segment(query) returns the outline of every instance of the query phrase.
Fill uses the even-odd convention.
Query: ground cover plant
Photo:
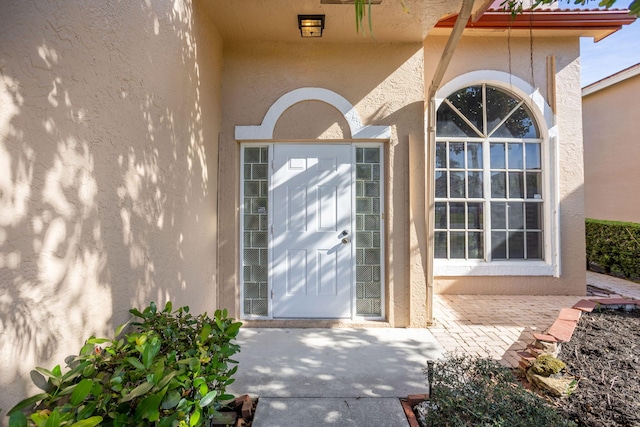
[[[112,426],[195,426],[208,425],[210,419],[232,396],[225,393],[226,386],[232,383],[238,365],[230,358],[239,351],[239,346],[232,342],[238,334],[241,324],[228,317],[226,310],[217,310],[211,319],[206,313],[195,316],[189,313],[189,307],[182,307],[173,312],[170,302],[161,311],[152,303],[142,311],[135,309],[129,311],[135,316],[127,334],[121,335],[126,325],[118,328],[113,339],[91,337],[68,365],[66,372],[59,365],[51,369],[35,368],[48,379],[48,390],[24,400],[10,410],[10,427],[55,427],[59,426],[90,427],[95,425]]]
[[[572,395],[565,399],[558,400],[557,404],[582,426],[604,427],[623,426],[640,426],[640,310],[625,312],[610,310],[599,311],[582,316],[570,342],[563,344],[559,357],[566,363],[571,374],[578,378],[578,387]]]
[[[416,415],[422,426],[440,426],[455,427],[480,426],[485,427],[494,426],[523,427],[576,426],[572,421],[541,397],[523,387],[521,381],[513,374],[513,370],[503,366],[493,359],[475,357],[463,354],[459,355],[448,354],[446,358],[435,362],[433,369],[433,378],[430,399],[416,406]]]
[[[566,370],[578,380],[577,386],[567,397],[555,398],[544,395],[532,397],[532,393],[521,394],[527,390],[517,385],[519,378],[514,377],[512,370],[503,367],[493,360],[462,355],[449,357],[435,364],[432,399],[416,407],[416,415],[423,426],[561,426],[574,425],[578,427],[615,427],[640,426],[640,316],[640,310],[630,311],[603,310],[583,315],[569,343],[563,343],[558,358],[567,364]]]

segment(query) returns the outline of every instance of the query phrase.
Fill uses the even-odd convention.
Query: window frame
[[[440,107],[445,99],[457,91],[470,86],[491,86],[507,92],[519,100],[524,101],[536,123],[539,133],[539,138],[522,138],[521,141],[534,139],[540,141],[543,202],[543,237],[542,260],[504,259],[487,261],[487,253],[492,249],[486,245],[490,240],[488,235],[493,231],[488,228],[490,212],[491,194],[483,194],[483,206],[485,259],[452,259],[434,258],[434,276],[560,276],[559,247],[559,192],[557,184],[558,168],[557,157],[557,130],[551,109],[538,90],[516,76],[494,70],[480,70],[457,77],[440,88],[436,95],[436,112]],[[450,141],[455,142],[482,142],[489,145],[492,140],[497,142],[505,138],[479,137],[437,137],[436,142]],[[490,171],[490,165],[487,161],[490,153],[484,152],[483,170]],[[431,214],[435,225],[435,203]],[[465,198],[464,202],[473,202],[478,199]],[[506,138],[506,140],[516,142],[519,138]],[[458,200],[449,198],[447,202]],[[435,181],[435,175],[429,179]],[[428,160],[435,162],[435,158]]]

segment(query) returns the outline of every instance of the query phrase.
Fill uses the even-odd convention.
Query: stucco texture
[[[189,1],[105,2],[27,0],[3,3],[0,12],[0,390],[0,407],[5,411],[35,390],[28,372],[36,366],[51,368],[76,352],[91,334],[111,336],[115,327],[129,319],[129,308],[145,306],[151,301],[188,305],[196,312],[216,309],[217,143],[220,120],[220,84],[222,64],[222,39],[206,14]]]
[[[429,321],[425,269],[428,260],[425,203],[425,95],[447,39],[429,36],[425,41],[380,42],[370,38],[347,43],[299,38],[252,40],[234,37],[227,22],[220,32],[214,23],[226,19],[214,6],[223,3],[200,0],[121,2],[48,1],[28,0],[4,4],[0,11],[0,348],[0,408],[7,409],[35,390],[28,373],[36,365],[50,368],[78,350],[89,335],[108,335],[129,318],[130,307],[144,307],[151,301],[190,306],[193,313],[225,308],[240,318],[239,271],[240,144],[235,139],[235,126],[259,125],[275,100],[297,88],[325,88],[345,98],[361,116],[364,125],[389,126],[392,134],[385,144],[385,321],[381,326],[422,327]],[[537,87],[547,97],[546,57],[556,55],[556,117],[559,145],[560,277],[438,277],[434,288],[439,293],[582,294],[585,288],[582,141],[577,38],[534,38],[532,65],[529,38],[463,37],[442,83],[474,70],[507,71]],[[312,99],[289,107],[276,124],[272,141],[354,141],[344,117],[332,106]],[[435,11],[447,11],[460,3],[437,1]],[[297,2],[282,0],[273,3],[289,12]],[[435,22],[437,15],[422,18],[422,22]],[[327,14],[341,11],[326,5]],[[268,2],[255,0],[261,9]]]
[[[464,294],[511,294],[584,295],[586,285],[584,227],[584,178],[580,89],[579,43],[577,38],[547,38],[533,35],[533,43],[529,37],[463,37],[444,77],[443,84],[460,75],[479,70],[492,70],[506,72],[518,77],[538,89],[541,95],[549,102],[547,90],[547,57],[554,54],[556,63],[555,80],[556,113],[555,117],[558,133],[558,189],[560,220],[558,231],[561,237],[559,270],[560,274],[558,278],[547,276],[494,276],[464,277],[435,277],[434,287],[435,293]],[[431,37],[425,41],[425,57],[433,58],[440,55],[446,42],[446,37]],[[430,81],[435,69],[435,62],[428,62],[425,67],[426,81]],[[555,168],[553,163],[545,167]]]
[[[640,157],[640,147],[637,129],[637,114],[640,109],[640,76],[636,75],[624,81],[605,88],[583,97],[584,145],[585,180],[585,214],[589,218],[640,223],[640,197],[638,197],[638,183],[640,179],[640,172],[637,161]]]
[[[220,154],[226,160],[220,168],[220,259],[221,305],[230,308],[239,317],[238,272],[239,230],[237,202],[239,183],[239,144],[233,139],[235,125],[259,125],[269,107],[282,95],[300,87],[318,87],[331,90],[346,98],[356,109],[366,125],[391,125],[392,135],[385,148],[387,185],[385,218],[387,242],[386,253],[387,267],[386,312],[390,325],[407,326],[412,323],[408,306],[418,288],[410,288],[408,263],[409,233],[408,189],[410,137],[423,141],[424,94],[422,48],[420,43],[384,44],[318,44],[306,43],[227,43],[224,50],[225,62],[222,87],[223,119]],[[277,123],[273,141],[330,139],[350,140],[349,129],[343,117],[335,108],[316,101],[306,101],[289,108]],[[416,296],[415,301],[424,301],[424,296]]]

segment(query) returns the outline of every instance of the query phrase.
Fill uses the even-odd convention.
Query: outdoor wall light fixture
[[[322,33],[324,28],[325,19],[325,15],[298,15],[298,24],[300,31],[302,37],[322,37]]]

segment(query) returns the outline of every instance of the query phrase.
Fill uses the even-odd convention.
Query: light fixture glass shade
[[[298,15],[298,20],[299,28],[301,33],[301,37],[322,37],[322,33],[324,28],[324,21],[325,15]]]

